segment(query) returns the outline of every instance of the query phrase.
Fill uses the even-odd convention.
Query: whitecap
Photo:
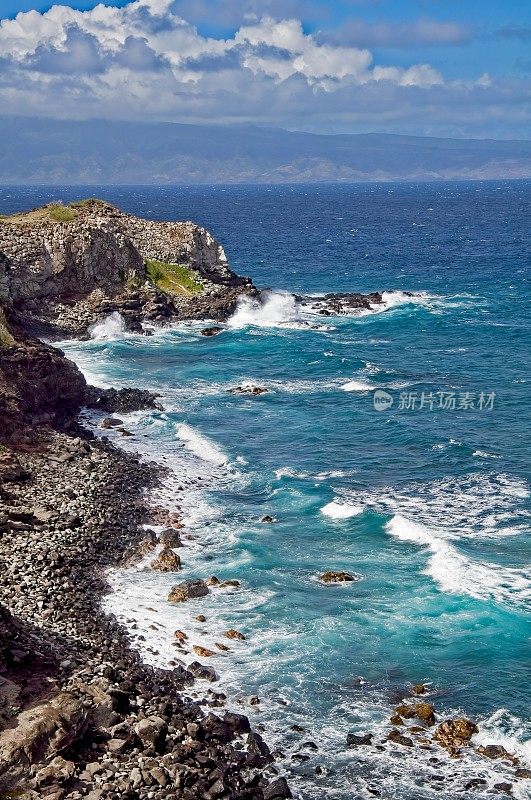
[[[450,540],[442,537],[424,525],[414,522],[400,514],[396,514],[385,526],[390,535],[403,541],[407,541],[429,549],[431,553],[425,573],[432,577],[443,591],[453,594],[465,594],[477,599],[526,604],[531,600],[531,577],[524,570],[477,562],[461,554]]]
[[[181,439],[185,443],[188,448],[203,460],[219,465],[227,464],[228,458],[219,446],[202,434],[197,431],[186,423],[181,423],[177,429],[177,437]]]
[[[335,501],[331,501],[320,509],[321,513],[333,519],[346,519],[363,514],[364,507],[361,505],[355,505],[347,503],[339,503]]]
[[[343,391],[350,392],[366,392],[374,390],[376,388],[375,385],[366,382],[362,380],[352,380],[345,384],[341,387]]]

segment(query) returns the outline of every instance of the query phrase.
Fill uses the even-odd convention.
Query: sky
[[[0,114],[82,119],[93,117],[112,119],[260,125],[327,133],[381,132],[477,138],[531,138],[531,0],[282,0],[116,0],[99,4],[86,0],[53,4],[39,0],[0,0]]]

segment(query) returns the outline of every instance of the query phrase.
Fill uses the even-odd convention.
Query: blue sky
[[[59,11],[49,2],[34,0],[0,0],[0,61],[6,86],[0,88],[0,110],[5,112],[8,99],[13,110],[44,115],[42,92],[51,115],[79,116],[82,101],[86,112],[101,116],[136,116],[134,104],[149,97],[148,109],[155,118],[191,121],[250,122],[311,130],[337,131],[378,130],[425,134],[530,138],[531,0],[343,0],[334,3],[317,0],[114,0],[98,10],[90,0],[58,3]],[[157,72],[157,82],[167,101],[158,103],[148,93],[149,73]],[[284,20],[295,20],[299,28],[285,24]]]

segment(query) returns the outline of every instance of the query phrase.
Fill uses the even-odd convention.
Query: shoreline
[[[101,600],[109,590],[103,571],[123,563],[123,557],[145,539],[144,523],[157,524],[145,500],[146,489],[155,487],[162,469],[141,463],[140,459],[99,440],[54,434],[41,452],[20,453],[19,465],[32,475],[4,484],[9,499],[0,506],[9,536],[0,538],[0,550],[8,568],[0,585],[0,600],[17,614],[14,620],[5,619],[3,627],[11,629],[11,645],[3,654],[5,665],[3,690],[10,688],[24,707],[17,715],[15,704],[4,723],[18,725],[0,735],[0,754],[8,760],[0,775],[0,789],[21,789],[20,797],[79,798],[163,798],[177,795],[184,798],[230,796],[251,799],[291,796],[284,782],[266,781],[261,774],[272,758],[262,738],[251,730],[247,717],[229,712],[215,716],[209,708],[218,709],[224,698],[209,687],[203,700],[192,700],[182,691],[194,684],[194,676],[179,664],[171,671],[145,665],[123,626],[103,610]],[[36,753],[34,722],[39,717],[51,720],[49,729],[39,734],[40,744]],[[60,492],[66,501],[61,517],[52,510]],[[64,527],[62,514],[70,514],[68,527]],[[30,537],[30,524],[38,527]]]

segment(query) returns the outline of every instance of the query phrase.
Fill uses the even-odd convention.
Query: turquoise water
[[[484,777],[486,785],[460,795],[480,797],[501,779],[513,782],[515,797],[527,797],[526,781],[513,781],[514,770],[471,754],[456,762],[440,752],[391,746],[346,750],[346,733],[374,732],[376,745],[386,737],[390,710],[406,686],[426,680],[440,715],[462,713],[480,722],[479,743],[501,743],[524,759],[529,732],[529,610],[531,602],[529,530],[529,182],[292,188],[98,189],[3,189],[2,212],[52,199],[98,194],[132,212],[159,218],[191,218],[208,226],[226,247],[232,267],[272,290],[261,307],[242,306],[219,337],[202,338],[199,324],[180,325],[149,337],[124,335],[110,325],[93,342],[64,344],[67,351],[95,381],[109,385],[140,385],[162,392],[166,412],[132,414],[123,419],[135,438],[123,442],[173,467],[179,477],[168,481],[164,500],[176,503],[175,486],[185,486],[181,502],[188,528],[196,537],[183,552],[184,576],[239,578],[241,590],[219,590],[183,611],[164,602],[172,578],[141,570],[115,576],[117,595],[108,605],[123,618],[142,622],[145,654],[155,663],[168,663],[170,631],[183,627],[195,642],[210,646],[228,626],[243,630],[248,638],[214,660],[224,685],[287,758],[280,763],[300,797],[364,798],[374,796],[408,799],[457,796],[471,776]],[[297,308],[291,292],[386,290],[385,308],[357,317],[321,317]],[[360,579],[345,586],[323,586],[315,579],[326,569],[346,569]],[[269,389],[259,397],[229,394],[227,390],[246,381]],[[392,407],[375,411],[372,395],[379,387],[394,397]],[[457,408],[438,408],[441,394],[455,393]],[[249,694],[262,698],[259,707],[245,706]],[[262,514],[272,514],[275,524],[260,524]],[[208,617],[203,627],[193,620],[200,611]],[[301,763],[291,757],[299,751],[311,758]],[[302,735],[289,729],[294,723],[306,728]],[[319,751],[302,747],[310,739]]]

